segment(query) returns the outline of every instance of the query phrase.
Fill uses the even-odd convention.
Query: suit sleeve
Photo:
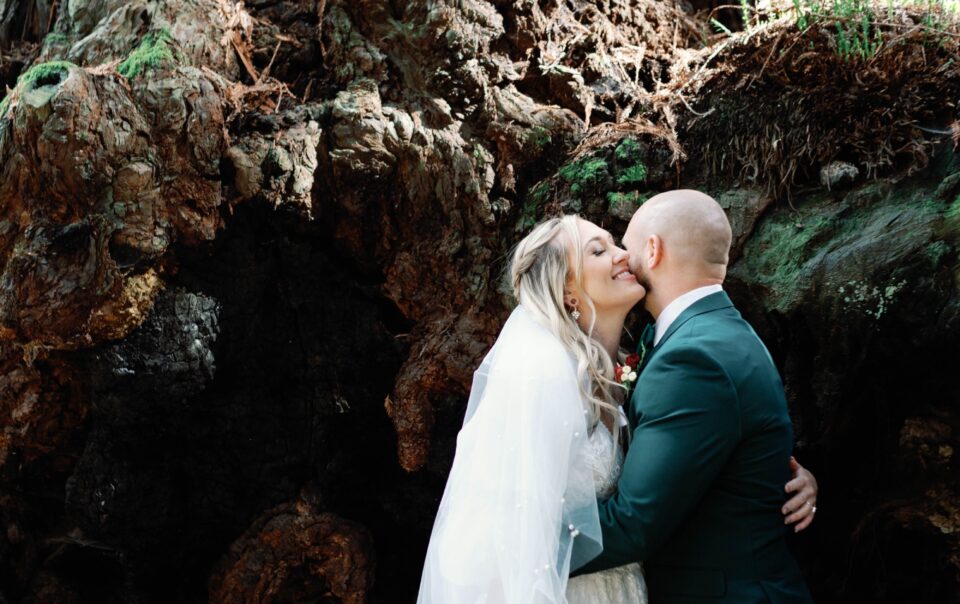
[[[736,390],[724,368],[703,350],[687,347],[663,351],[653,359],[642,375],[631,401],[637,422],[615,496],[600,502],[599,513],[603,543],[602,553],[577,573],[593,572],[649,558],[678,527],[696,506],[720,472],[740,439],[739,403]]]

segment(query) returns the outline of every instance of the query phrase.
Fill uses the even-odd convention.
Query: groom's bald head
[[[675,190],[656,195],[644,203],[634,214],[623,237],[624,245],[630,253],[630,266],[632,271],[651,293],[660,288],[658,282],[669,285],[669,289],[681,289],[688,285],[721,282],[725,278],[732,236],[731,227],[724,211],[713,198],[696,190]]]
[[[698,191],[685,189],[665,192],[652,197],[635,212],[623,239],[629,250],[633,240],[642,245],[643,240],[651,235],[658,235],[663,241],[665,252],[679,262],[689,265],[702,265],[707,268],[720,265],[725,267],[729,259],[729,251],[732,239],[731,227],[724,211],[713,198]]]

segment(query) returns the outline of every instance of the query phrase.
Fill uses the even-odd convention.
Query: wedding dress
[[[521,305],[514,310],[487,356],[476,371],[454,458],[429,542],[418,598],[418,604],[558,604],[647,602],[638,564],[575,579],[574,600],[567,600],[568,573],[597,556],[602,548],[596,496],[611,493],[624,458],[619,452],[615,469],[610,464],[614,454],[613,438],[605,427],[588,428],[589,409],[584,406],[577,379],[575,358],[532,312]]]
[[[647,592],[641,566],[638,562],[623,566],[570,578],[567,585],[566,596],[569,604],[648,604]],[[596,494],[598,498],[607,498],[615,492],[618,479],[623,467],[624,457],[622,449],[614,443],[613,436],[601,421],[589,437],[586,463],[594,471]]]

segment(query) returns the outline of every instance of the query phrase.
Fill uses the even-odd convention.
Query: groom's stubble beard
[[[645,307],[647,300],[649,300],[652,289],[652,286],[649,277],[645,271],[642,264],[638,263],[636,267],[631,267],[631,272],[636,278],[638,283],[643,286],[646,291],[643,302]]]

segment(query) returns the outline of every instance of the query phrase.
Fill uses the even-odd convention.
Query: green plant
[[[626,168],[619,176],[617,180],[618,184],[623,185],[632,185],[641,183],[645,181],[647,176],[647,169],[643,164],[637,163]]]
[[[648,173],[643,160],[644,149],[639,142],[631,138],[626,138],[621,141],[614,150],[614,156],[617,160],[618,174],[617,183],[620,185],[636,185],[645,181]]]
[[[728,35],[733,35],[732,31],[722,23],[715,18],[711,18],[710,21],[711,25],[715,28],[718,33],[724,33]]]
[[[615,156],[618,161],[634,161],[640,158],[642,151],[642,147],[635,139],[629,138],[624,138],[615,149]]]
[[[740,0],[741,14],[743,25],[744,31],[750,31],[751,27],[751,20],[750,13],[753,9],[748,0]]]
[[[145,36],[138,47],[118,66],[117,71],[129,79],[142,75],[146,70],[156,69],[168,64],[175,63],[177,59],[171,46],[173,40],[167,28],[158,31],[150,32]]]
[[[542,181],[529,190],[526,200],[521,209],[520,221],[517,226],[518,231],[525,231],[536,225],[538,208],[545,203],[550,188],[548,181]]]
[[[885,4],[877,0],[792,0],[795,24],[802,32],[819,22],[826,22],[833,25],[838,55],[846,61],[855,58],[868,59],[878,54],[883,42],[882,27],[895,27],[894,0],[886,0]],[[956,12],[958,4],[955,0],[908,0],[898,3],[902,6],[912,6],[922,11],[921,22],[927,32],[931,32],[938,43],[942,43],[946,26],[951,14]]]

